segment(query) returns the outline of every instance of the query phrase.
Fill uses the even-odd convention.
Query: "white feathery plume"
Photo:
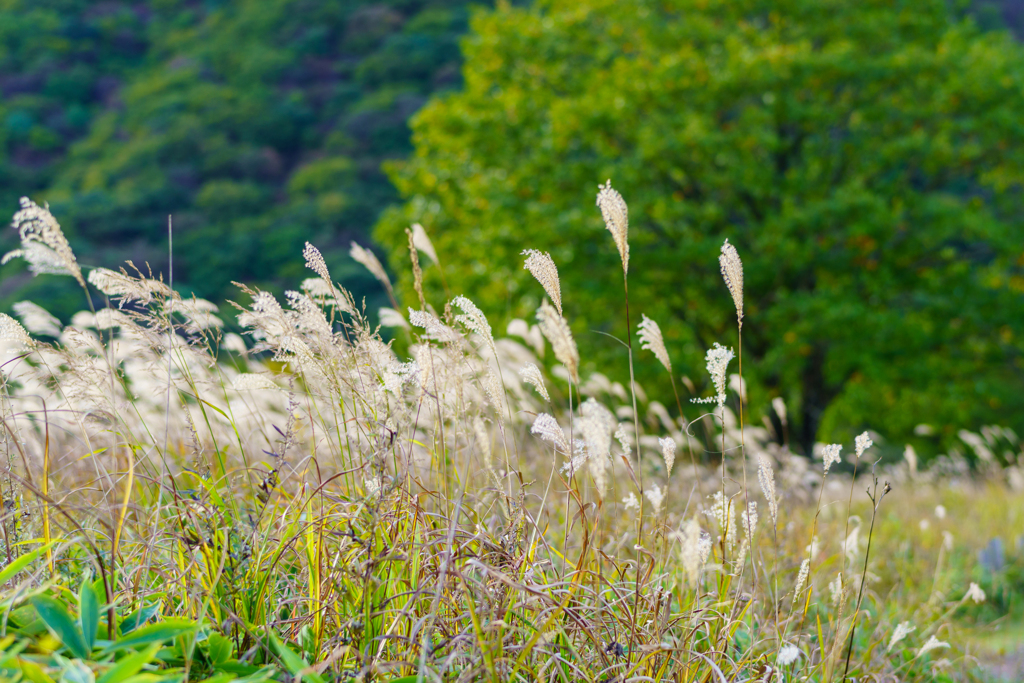
[[[659,438],[659,444],[661,448],[663,457],[667,469],[666,477],[671,476],[671,472],[674,464],[675,456],[677,445],[674,439],[670,437],[663,438]]]
[[[20,350],[33,347],[35,343],[30,337],[26,331],[18,321],[6,314],[0,313],[0,343],[12,350]]]
[[[856,437],[855,442],[855,452],[858,459],[863,455],[865,451],[873,445],[873,442],[868,432],[866,431]]]
[[[652,484],[644,490],[644,495],[651,502],[654,514],[658,515],[661,510],[665,495],[664,491],[659,486]]]
[[[691,587],[696,587],[706,556],[702,556],[701,548],[702,532],[699,524],[695,518],[691,518],[684,522],[680,534],[680,559],[686,579]]]
[[[412,236],[414,247],[427,255],[436,266],[440,262],[431,241],[422,225],[415,222],[412,226]]]
[[[651,351],[667,370],[670,374],[672,372],[671,363],[659,325],[645,315],[642,315],[642,320],[639,326],[639,336],[641,343],[641,348]]]
[[[950,646],[949,642],[939,641],[933,634],[929,639],[920,649],[917,654],[918,658],[933,650],[943,648],[949,648]]]
[[[775,487],[774,472],[770,463],[764,455],[758,454],[758,479],[764,495],[768,503],[770,515],[772,519],[773,525],[777,524],[777,500]]]
[[[968,590],[963,599],[965,601],[969,599],[974,601],[976,604],[986,601],[986,595],[983,589],[982,590],[976,582],[971,582]]]
[[[632,452],[629,437],[621,423],[616,430],[614,436],[619,443],[623,451],[623,456],[628,459]]]
[[[474,434],[486,469],[490,470],[492,466],[491,449],[491,440],[484,421],[478,414],[473,421]]]
[[[810,559],[804,559],[801,564],[794,590],[794,600],[796,600],[801,594],[806,584],[809,575]]]
[[[525,382],[533,386],[546,402],[552,402],[546,388],[542,374],[538,367],[533,363],[526,363],[520,370],[520,375]]]
[[[425,311],[419,311],[409,308],[409,320],[412,325],[425,329],[427,337],[442,342],[457,342],[460,338],[459,334],[451,328],[445,325],[433,315]]]
[[[579,380],[578,368],[579,364],[579,356],[576,344],[567,323],[563,317],[545,300],[537,311],[537,319],[542,332],[551,344],[556,359],[565,365],[574,381],[578,384]]]
[[[303,255],[305,260],[306,266],[315,272],[330,286],[332,285],[330,275],[324,259],[321,253],[317,248],[307,241],[304,246]]]
[[[640,509],[640,503],[635,495],[631,490],[622,500],[623,505],[625,510],[629,510],[633,509],[638,510]]]
[[[831,600],[833,607],[839,605],[845,591],[845,585],[844,587],[842,572],[839,572],[835,580],[829,583],[829,588],[831,596]]]
[[[136,301],[147,305],[157,296],[162,297],[171,297],[172,291],[168,286],[158,280],[132,277],[123,272],[118,272],[104,268],[95,268],[89,274],[87,281],[108,297],[119,299],[119,307],[123,308],[125,303]]]
[[[562,304],[560,290],[560,283],[557,268],[550,254],[531,249],[527,249],[521,253],[527,257],[524,263],[524,269],[527,269],[542,286],[560,315],[562,315]]]
[[[890,652],[896,644],[903,640],[907,636],[916,629],[909,621],[905,621],[898,624],[889,642],[886,652]]]
[[[729,362],[735,357],[731,348],[726,348],[715,342],[712,348],[708,349],[706,356],[706,367],[715,387],[716,393],[715,397],[691,399],[695,403],[716,403],[719,409],[723,409],[726,398],[726,373]]]
[[[772,399],[772,406],[781,423],[785,426],[787,423],[787,409],[784,400],[780,397],[776,397]]]
[[[562,428],[554,417],[545,413],[541,413],[535,419],[531,429],[531,433],[554,445],[557,450],[566,456],[570,453],[569,443]]]
[[[504,389],[498,377],[489,369],[483,377],[482,383],[485,393],[489,401],[495,409],[500,424],[504,424],[503,400],[504,396]]]
[[[464,296],[458,296],[451,302],[465,313],[462,315],[457,315],[455,319],[483,339],[492,353],[496,353],[495,343],[490,325],[484,313],[470,300]]]
[[[738,324],[742,327],[743,313],[743,272],[742,263],[736,249],[726,239],[722,247],[719,259],[722,276],[733,299],[736,308]]]
[[[842,449],[842,445],[838,444],[825,445],[822,451],[824,471],[827,474],[831,466],[841,461],[840,454]]]
[[[387,327],[396,327],[405,329],[409,329],[409,324],[401,313],[394,309],[386,307],[382,307],[378,309],[378,315],[381,325]]]
[[[390,292],[391,289],[391,283],[389,278],[383,267],[375,255],[369,250],[362,247],[353,241],[349,253],[352,259],[366,267],[375,278],[387,287]]]
[[[232,386],[237,391],[272,390],[278,390],[281,388],[264,374],[248,373],[241,373],[235,377]]]
[[[20,202],[21,209],[13,215],[12,226],[20,232],[21,248],[5,254],[0,263],[5,264],[13,258],[22,257],[28,261],[30,271],[36,274],[54,274],[69,275],[75,278],[81,286],[85,287],[80,268],[67,240],[58,223],[46,206],[41,207],[27,197],[21,197]]]
[[[799,657],[801,653],[798,647],[792,644],[786,644],[778,651],[777,662],[779,666],[787,666],[793,664]]]
[[[13,304],[13,309],[25,327],[33,334],[54,337],[59,337],[62,327],[59,320],[45,309],[31,301],[20,301]]]
[[[609,179],[606,184],[599,186],[596,202],[601,211],[606,227],[612,235],[619,252],[624,272],[628,272],[629,253],[628,236],[628,208],[621,195],[612,188]]]

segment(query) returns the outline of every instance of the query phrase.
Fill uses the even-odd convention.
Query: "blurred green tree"
[[[630,208],[630,296],[637,324],[641,312],[660,322],[678,369],[702,384],[704,351],[715,341],[736,345],[735,312],[718,272],[717,254],[725,238],[738,247],[746,268],[745,371],[752,406],[766,406],[775,394],[787,399],[793,437],[807,452],[818,438],[845,439],[865,427],[928,451],[921,423],[934,426],[937,439],[952,438],[958,428],[994,421],[1023,428],[1024,283],[1020,197],[1024,161],[1024,51],[1007,33],[982,33],[971,20],[953,14],[947,0],[772,0],[547,0],[530,9],[505,6],[477,15],[465,44],[464,91],[435,99],[414,117],[414,158],[389,169],[407,203],[386,213],[375,230],[397,270],[408,260],[402,229],[416,220],[431,231],[453,293],[467,292],[492,314],[529,316],[541,293],[522,268],[523,248],[549,249],[559,266],[567,316],[597,370],[625,375],[624,354],[594,330],[625,336],[618,256],[593,203],[598,183],[610,178]],[[641,378],[659,382],[655,359],[640,355]]]

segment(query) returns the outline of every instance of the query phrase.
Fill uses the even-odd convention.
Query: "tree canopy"
[[[996,422],[1024,428],[1021,354],[1024,331],[1024,283],[1020,196],[1024,156],[1024,51],[1006,32],[983,33],[971,19],[956,15],[945,0],[915,2],[822,0],[547,0],[530,9],[504,6],[476,17],[465,43],[464,90],[434,100],[413,118],[415,153],[410,161],[389,167],[406,204],[387,213],[375,230],[397,269],[408,257],[401,231],[414,220],[430,230],[452,292],[472,295],[491,315],[528,317],[543,294],[521,267],[524,247],[550,251],[560,269],[566,314],[593,369],[623,377],[626,365],[618,346],[592,330],[625,336],[618,254],[593,203],[599,182],[609,179],[630,206],[630,289],[635,324],[642,312],[660,323],[678,372],[704,383],[703,354],[715,342],[736,345],[735,311],[716,268],[724,239],[737,246],[745,267],[744,371],[752,405],[764,407],[775,394],[786,398],[795,438],[806,450],[819,438],[840,438],[869,427],[899,443],[925,443],[928,424],[940,439],[965,426]],[[657,361],[641,354],[640,378],[658,382]]]

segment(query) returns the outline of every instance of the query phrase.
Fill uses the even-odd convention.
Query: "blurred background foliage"
[[[718,250],[728,238],[738,248],[746,266],[744,368],[752,406],[766,407],[777,394],[788,403],[792,437],[807,453],[817,440],[848,441],[864,428],[875,430],[897,444],[914,443],[924,454],[950,444],[960,426],[993,421],[1024,429],[1024,241],[1020,189],[1024,180],[1024,51],[1009,32],[988,31],[944,0],[549,0],[534,8],[503,7],[479,16],[465,45],[465,89],[434,100],[413,118],[415,153],[410,161],[389,166],[395,182],[408,201],[388,211],[376,231],[381,243],[394,246],[392,266],[405,260],[400,231],[412,220],[432,227],[452,291],[476,293],[492,314],[530,316],[542,292],[522,267],[524,246],[550,251],[561,271],[567,317],[595,370],[625,376],[625,352],[612,338],[635,333],[641,312],[660,322],[677,369],[708,394],[704,355],[714,341],[736,347],[736,317],[718,272]],[[626,332],[619,256],[594,204],[598,182],[609,178],[630,205],[630,292],[634,329]],[[665,374],[649,354],[639,371],[648,388]]]
[[[540,302],[517,253],[526,247],[550,250],[562,269],[567,315],[593,368],[622,379],[626,367],[615,343],[591,330],[624,336],[616,253],[593,204],[598,182],[610,177],[630,205],[634,318],[645,312],[662,324],[677,370],[704,389],[703,351],[714,341],[736,344],[731,309],[714,263],[724,237],[737,245],[747,267],[746,373],[753,405],[780,394],[789,402],[794,441],[847,438],[867,427],[927,454],[947,446],[959,428],[997,422],[1024,429],[1024,396],[1020,393],[1024,278],[1020,202],[1024,53],[1008,31],[1024,30],[1024,2],[671,0],[503,2],[479,12],[460,52],[474,9],[454,0],[0,0],[0,204],[13,214],[20,195],[51,203],[83,264],[115,267],[126,260],[167,272],[167,215],[174,214],[175,287],[217,301],[237,297],[232,280],[280,291],[305,277],[298,254],[307,238],[322,248],[334,275],[373,308],[387,302],[373,278],[346,256],[350,240],[371,244],[370,229],[389,205],[375,233],[410,299],[404,227],[422,221],[436,242],[452,293],[471,295],[500,326]],[[0,309],[26,298],[43,304],[65,319],[82,305],[80,293],[61,278],[30,278],[22,265],[9,264],[0,280]],[[637,368],[645,386],[665,381],[649,356]],[[435,307],[444,300],[436,267],[425,271]],[[0,247],[13,248],[16,234],[0,235]]]

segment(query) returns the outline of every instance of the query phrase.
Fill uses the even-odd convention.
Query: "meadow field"
[[[444,259],[419,224],[406,232],[417,300],[398,302],[388,275],[372,253],[353,243],[352,252],[394,300],[392,308],[369,312],[335,281],[314,244],[293,256],[310,270],[283,299],[239,284],[237,311],[178,294],[172,280],[138,269],[82,269],[50,210],[25,199],[14,219],[22,247],[5,258],[24,258],[39,277],[71,277],[83,290],[84,309],[63,326],[40,302],[16,304],[17,319],[0,314],[3,357],[0,672],[11,681],[538,681],[956,681],[1015,680],[1024,591],[1024,455],[1013,431],[997,427],[959,434],[964,448],[920,465],[912,447],[900,458],[881,458],[881,435],[865,431],[853,443],[816,445],[812,458],[790,451],[786,406],[746,404],[740,335],[759,323],[744,314],[743,256],[726,241],[720,254],[721,296],[702,304],[736,316],[735,333],[708,349],[705,395],[677,380],[660,328],[627,293],[630,270],[627,204],[609,182],[596,197],[599,208],[622,267],[596,276],[623,280],[620,368],[583,372],[586,344],[577,344],[562,311],[561,279],[552,256],[523,244],[522,263],[546,297],[533,318],[496,330],[466,293],[428,300],[421,274]],[[608,378],[643,365],[672,377],[668,396]],[[223,329],[233,315],[244,336]],[[91,310],[96,291],[107,305]]]

